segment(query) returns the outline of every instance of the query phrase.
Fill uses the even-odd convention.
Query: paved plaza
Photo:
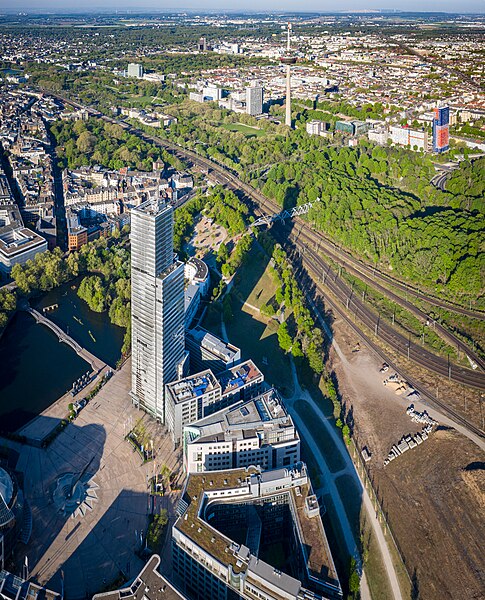
[[[32,508],[33,528],[30,544],[18,550],[15,558],[20,569],[26,554],[32,578],[58,592],[64,586],[66,600],[75,600],[88,597],[119,578],[132,579],[145,563],[135,554],[144,548],[148,514],[152,509],[152,501],[156,509],[167,508],[173,520],[177,494],[173,493],[151,500],[146,481],[163,463],[173,470],[180,468],[180,453],[174,453],[171,440],[162,427],[132,405],[129,396],[131,380],[131,362],[127,361],[80,414],[77,419],[62,432],[46,450],[14,444],[20,455],[16,470],[23,473],[25,494]],[[70,517],[60,512],[52,497],[60,476],[67,473],[81,474],[84,468],[88,477],[95,482],[97,499],[83,516]],[[154,443],[154,448],[158,449],[156,461],[143,465],[141,457],[124,438],[130,427],[141,418]]]

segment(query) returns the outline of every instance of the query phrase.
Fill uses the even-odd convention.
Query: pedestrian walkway
[[[285,404],[302,436],[310,443],[313,453],[324,478],[324,489],[331,497],[337,513],[347,549],[350,555],[354,557],[359,565],[362,565],[358,549],[346,511],[335,483],[335,479],[345,474],[350,475],[358,485],[362,495],[363,506],[367,513],[380,549],[384,566],[390,582],[394,600],[403,600],[390,552],[371,499],[355,467],[342,439],[330,422],[329,418],[323,414],[321,410],[308,391],[301,388],[293,361],[291,362],[294,385],[294,392],[291,398],[285,399]],[[318,444],[294,407],[294,403],[298,400],[306,400],[313,408],[324,429],[325,433],[330,436],[337,450],[341,455],[346,464],[345,468],[335,473],[331,472],[321,451]],[[361,583],[361,595],[364,600],[370,596],[366,580]]]

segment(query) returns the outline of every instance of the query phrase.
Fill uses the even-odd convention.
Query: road
[[[431,181],[432,185],[433,185],[437,188],[443,191],[446,191],[446,181],[449,175],[449,171],[444,171],[446,172],[441,172],[436,175],[435,176]]]

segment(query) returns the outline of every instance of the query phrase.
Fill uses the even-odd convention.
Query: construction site
[[[354,437],[359,448],[366,448],[366,468],[385,514],[408,574],[413,597],[429,600],[464,598],[476,600],[485,598],[485,583],[483,567],[483,553],[479,541],[485,538],[485,453],[476,441],[458,431],[451,420],[431,409],[398,374],[382,369],[382,360],[362,344],[357,345],[356,335],[341,319],[333,322],[334,341],[329,354],[329,365],[337,376],[340,394],[353,421]]]

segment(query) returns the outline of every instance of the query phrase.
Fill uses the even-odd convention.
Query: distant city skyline
[[[58,13],[115,12],[122,12],[129,11],[135,13],[151,11],[156,12],[207,11],[254,12],[260,13],[277,12],[292,12],[304,14],[308,12],[327,13],[364,12],[368,11],[431,12],[458,14],[485,14],[485,0],[467,0],[461,4],[454,0],[426,0],[422,2],[418,0],[365,0],[349,0],[335,11],[335,4],[330,2],[323,3],[317,0],[309,0],[305,5],[305,10],[301,11],[301,5],[293,0],[271,0],[265,3],[265,9],[261,11],[261,4],[255,0],[249,0],[243,7],[232,0],[189,0],[182,7],[174,5],[172,0],[162,3],[156,0],[144,0],[138,5],[132,0],[87,0],[80,6],[77,2],[61,0],[17,0],[14,6],[10,0],[0,0],[0,10],[6,13],[13,14],[24,11],[31,13],[53,12]]]

